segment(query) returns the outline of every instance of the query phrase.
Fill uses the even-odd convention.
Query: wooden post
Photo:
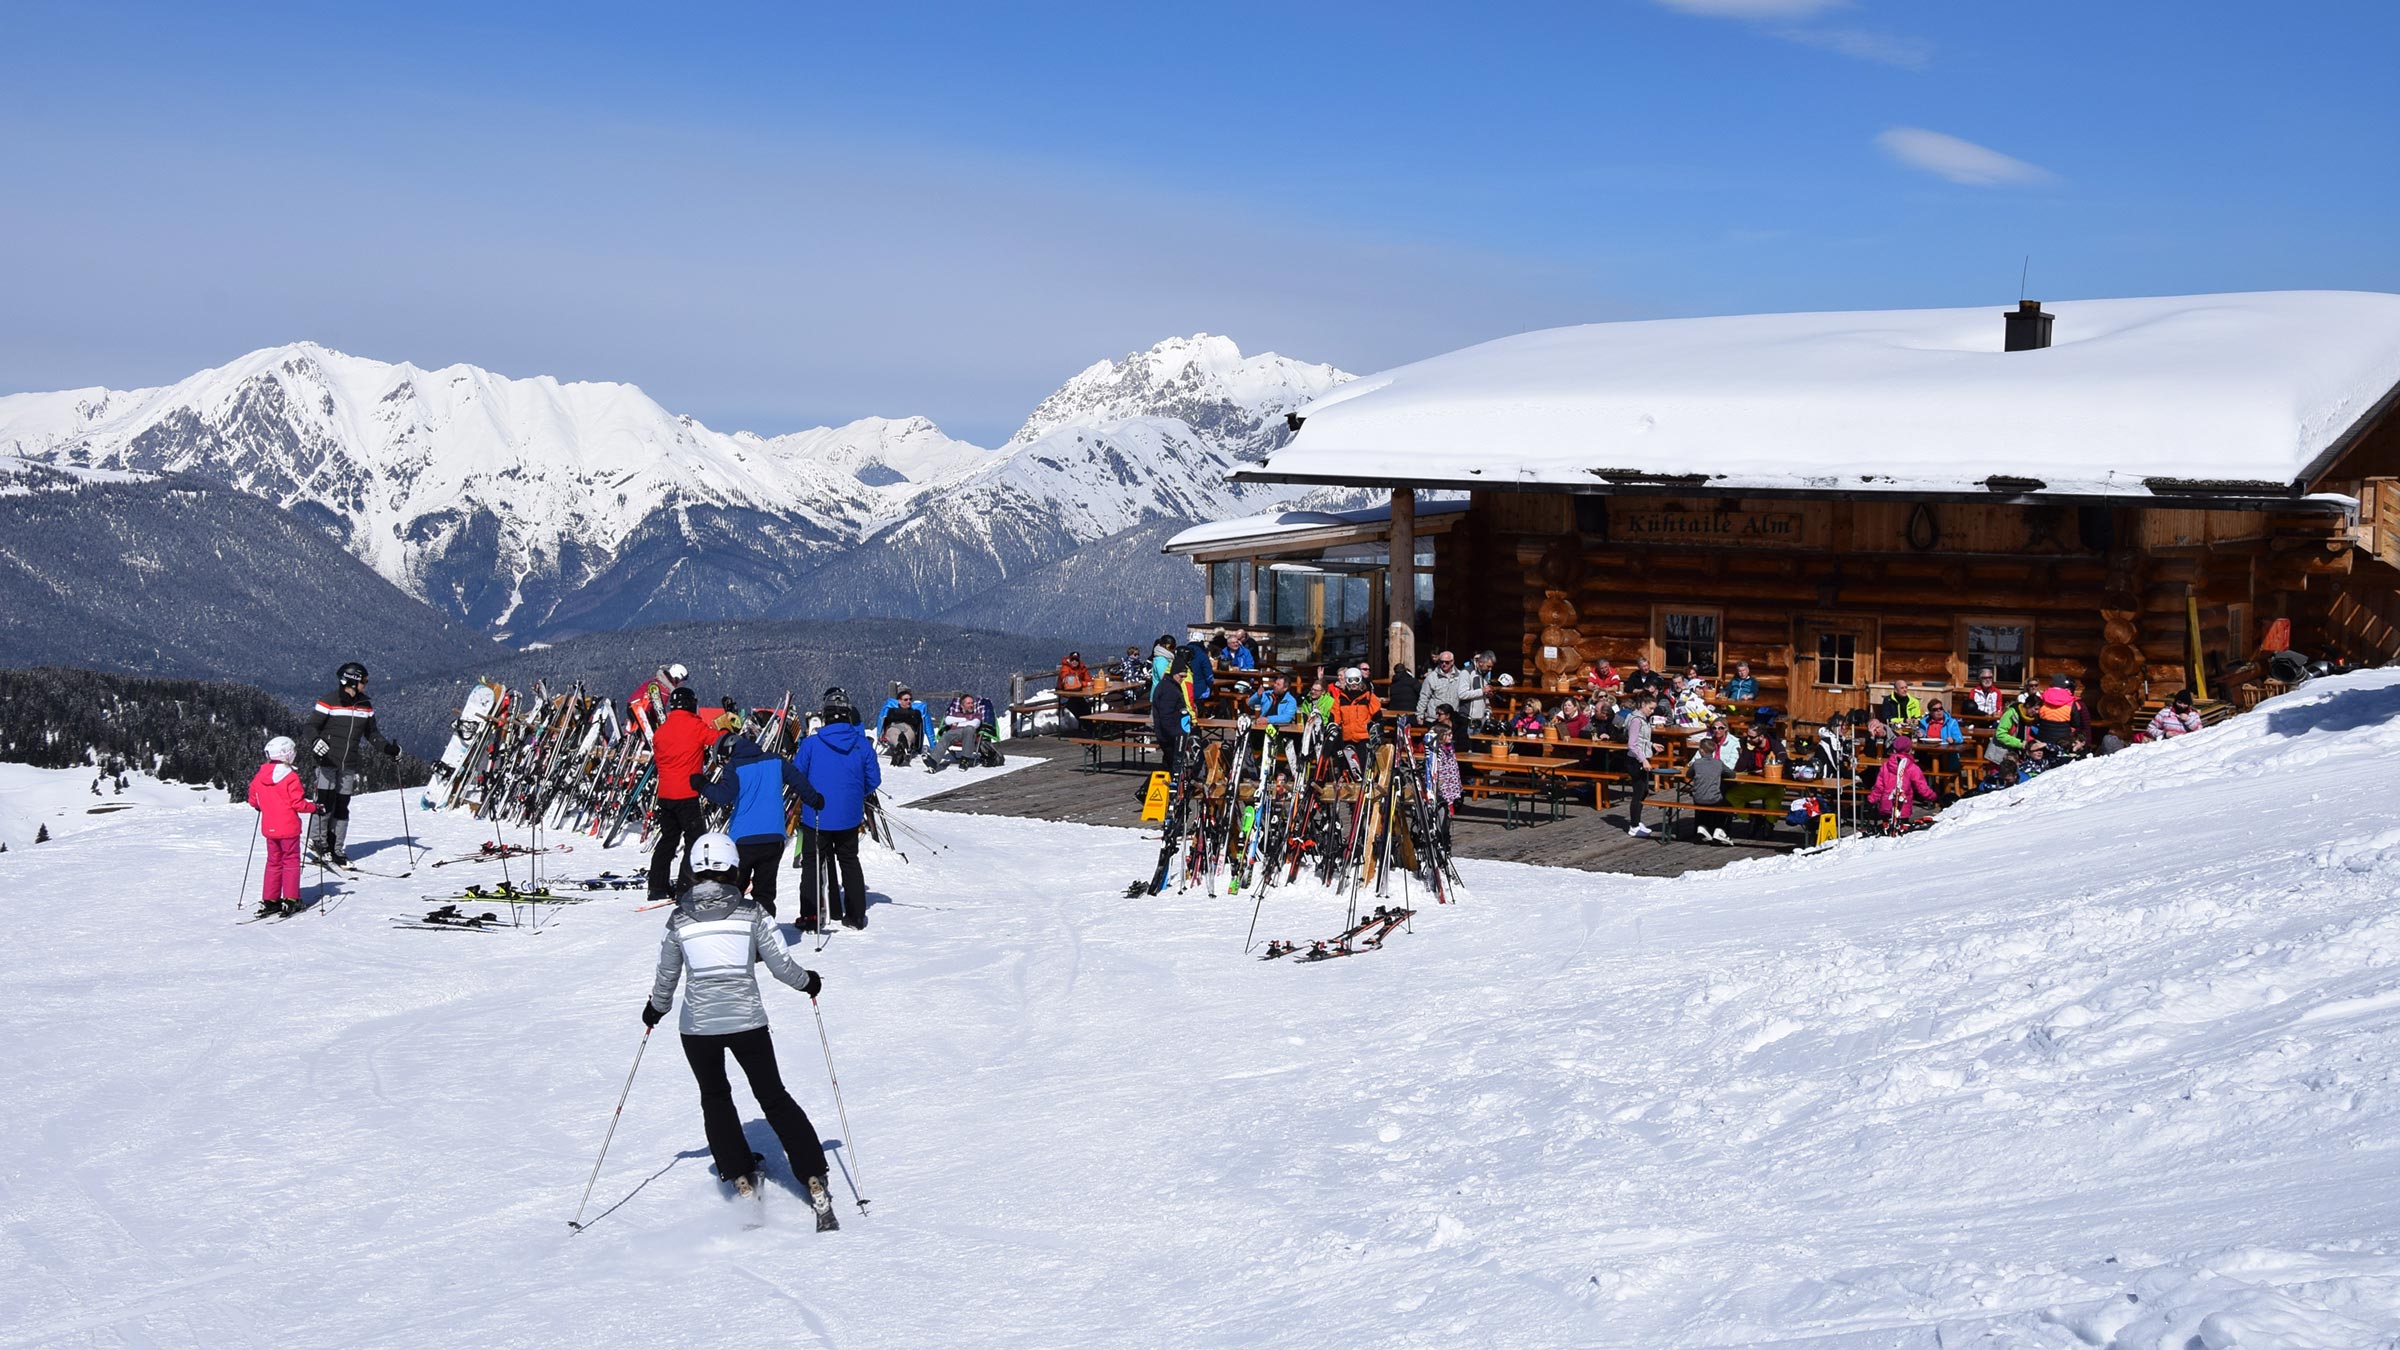
[[[1385,669],[1404,663],[1416,669],[1414,628],[1416,577],[1415,551],[1415,504],[1413,488],[1401,487],[1392,492],[1388,562],[1390,635]]]

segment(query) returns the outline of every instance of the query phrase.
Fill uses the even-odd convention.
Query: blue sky
[[[2009,303],[2026,254],[2038,297],[2099,296],[2296,287],[2398,290],[2400,101],[2387,88],[2400,11],[2381,3],[1936,3],[1931,0],[1598,0],[1582,5],[127,6],[17,3],[0,9],[0,391],[164,382],[254,348],[304,338],[384,359],[630,382],[716,426],[776,432],[869,414],[928,414],[956,434],[995,442],[1050,388],[1089,362],[1195,330],[1363,372],[1521,329],[1588,320],[1771,310]]]

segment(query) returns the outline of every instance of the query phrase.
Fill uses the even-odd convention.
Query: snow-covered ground
[[[694,1089],[672,1042],[650,1046],[601,1179],[588,1232],[566,1228],[633,1055],[661,917],[612,895],[529,932],[427,933],[389,927],[470,866],[363,884],[320,916],[233,926],[249,812],[219,805],[114,822],[0,860],[17,939],[0,948],[8,1040],[0,1071],[0,1342],[87,1345],[1256,1345],[2363,1346],[2400,1344],[2400,919],[2391,902],[2400,874],[2400,671],[2318,683],[2214,730],[2073,769],[1958,811],[1931,833],[1657,881],[1470,863],[1471,895],[1365,956],[1310,966],[1244,959],[1247,899],[1121,896],[1156,853],[1135,831],[902,810],[945,851],[869,857],[874,922],[810,958],[857,1137],[838,1148],[873,1204],[862,1219],[837,1176],[846,1229],[820,1237],[788,1188],[772,1195],[768,1229],[744,1233],[707,1173]],[[841,1137],[806,1001],[769,986],[784,1073],[828,1137]],[[1260,936],[1321,937],[1339,927],[1339,901],[1270,892]],[[398,799],[362,798],[353,839],[371,866],[397,865]],[[416,816],[423,841],[452,854],[491,835],[472,821]],[[634,860],[578,849],[576,874]]]
[[[113,779],[94,768],[50,769],[0,761],[0,839],[11,851],[29,846],[45,826],[53,840],[106,823],[154,819],[157,810],[179,810],[224,794],[184,784],[169,783],[139,772],[126,773],[126,791],[117,794]],[[97,781],[100,795],[92,792]]]

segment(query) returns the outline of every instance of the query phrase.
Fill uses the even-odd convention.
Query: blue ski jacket
[[[863,824],[865,799],[879,788],[881,780],[880,760],[858,726],[845,722],[831,723],[802,742],[793,760],[821,796],[819,804],[803,808],[802,823],[811,829],[848,830]]]
[[[715,782],[703,782],[701,792],[707,799],[733,808],[733,814],[724,831],[739,843],[781,840],[785,837],[786,813],[784,792],[787,786],[805,808],[825,800],[806,775],[789,759],[768,754],[746,735],[735,742],[724,771]]]
[[[1257,721],[1280,727],[1288,727],[1294,722],[1298,709],[1296,699],[1287,691],[1278,697],[1272,689],[1262,689],[1252,695],[1249,701]]]

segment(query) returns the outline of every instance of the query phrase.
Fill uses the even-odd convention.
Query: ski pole
[[[247,879],[251,864],[254,860],[258,834],[254,831],[251,835],[249,848],[246,854],[245,867],[241,888],[237,893],[237,918],[244,902],[243,897],[247,895]]]
[[[831,1084],[843,1130],[843,1151],[846,1156],[844,1168],[845,1177],[853,1192],[854,1200],[862,1215],[866,1213],[868,1203],[860,1193],[855,1168],[855,1143],[838,1080],[831,1060],[830,1049],[821,1009],[813,995],[810,1001],[814,1012]]]
[[[574,1219],[569,1220],[570,1228],[577,1231],[582,1229],[581,1218],[586,1208],[618,1123],[654,1027],[646,1027],[643,1037],[606,1134],[603,1144]]]
[[[418,851],[413,841],[413,830],[409,822],[406,798],[408,790],[404,784],[400,797],[400,808],[403,819],[404,843],[408,853],[410,867],[414,868],[418,857]]]

